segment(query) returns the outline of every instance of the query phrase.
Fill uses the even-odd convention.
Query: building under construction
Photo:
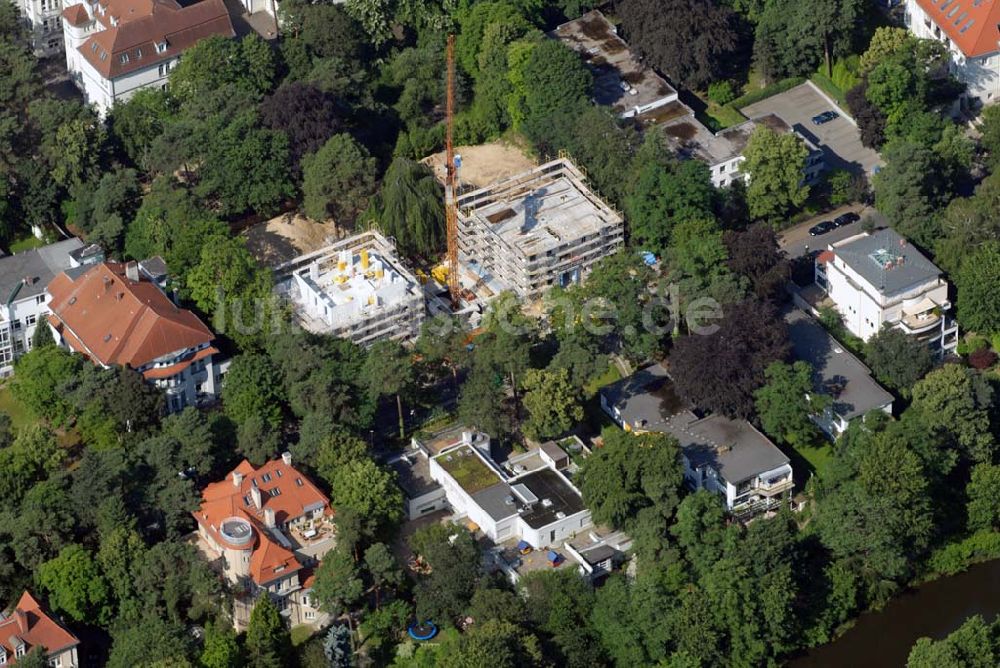
[[[406,340],[417,337],[426,314],[423,290],[417,279],[398,261],[393,244],[377,232],[369,231],[346,239],[312,253],[301,256],[277,268],[276,292],[292,306],[297,321],[308,331],[344,338],[362,345],[369,345],[381,339]]]
[[[469,302],[477,299],[487,301],[501,291],[510,290],[525,299],[537,298],[554,285],[564,286],[579,281],[599,259],[615,252],[623,243],[623,217],[589,190],[580,170],[567,159],[557,159],[505,180],[460,196],[457,202],[458,251],[463,300]]]

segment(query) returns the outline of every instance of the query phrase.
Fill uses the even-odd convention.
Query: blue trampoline
[[[428,621],[418,624],[413,624],[408,627],[408,633],[413,640],[422,641],[430,640],[435,637],[438,631],[436,625]]]

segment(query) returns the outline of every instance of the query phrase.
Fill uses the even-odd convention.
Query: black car
[[[815,125],[821,125],[838,118],[839,115],[836,111],[828,110],[817,115],[811,118],[812,123]]]
[[[860,220],[860,215],[854,212],[848,212],[836,217],[833,222],[836,227],[842,227]]]
[[[812,236],[819,236],[827,233],[836,228],[838,226],[831,221],[824,221],[814,226],[809,229],[809,234]]]

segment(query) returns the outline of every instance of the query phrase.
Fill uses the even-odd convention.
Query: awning
[[[923,299],[914,305],[908,306],[904,306],[902,310],[905,315],[914,315],[926,312],[935,308],[938,306],[933,300],[925,296]]]

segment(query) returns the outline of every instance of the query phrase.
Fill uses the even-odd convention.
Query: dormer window
[[[107,53],[102,51],[100,55],[100,59],[101,61],[105,61],[107,57]]]
[[[120,56],[120,63],[125,64],[129,62],[129,57],[127,53],[125,53]]]
[[[97,51],[98,46],[96,42],[93,42],[92,45],[92,51],[95,52]]]
[[[167,50],[167,45],[166,41],[162,41],[157,43],[156,44],[155,46],[157,53],[163,53]]]
[[[137,47],[135,55],[137,59],[141,59],[142,55],[141,49],[138,49]]]

